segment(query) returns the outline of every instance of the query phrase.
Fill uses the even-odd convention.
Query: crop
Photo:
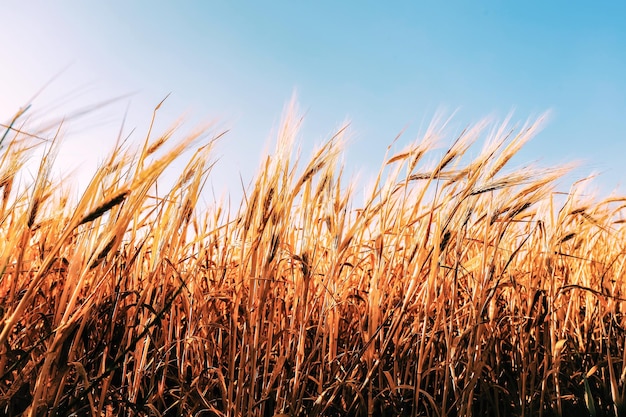
[[[478,415],[617,415],[625,412],[626,334],[622,307],[626,299],[624,276],[625,261],[624,198],[590,199],[576,183],[568,192],[557,192],[555,183],[568,169],[509,168],[510,160],[540,127],[541,121],[517,128],[480,123],[461,132],[442,153],[436,154],[437,124],[401,153],[386,156],[371,188],[365,191],[344,178],[340,162],[346,128],[340,130],[303,163],[294,151],[300,120],[293,109],[285,116],[274,153],[266,157],[237,209],[223,203],[199,207],[203,187],[214,166],[211,149],[221,135],[204,131],[180,137],[176,129],[149,136],[138,150],[119,140],[79,198],[73,198],[66,180],[56,181],[51,175],[58,138],[31,133],[19,114],[4,126],[0,152],[0,415],[160,415],[229,416],[402,415],[455,416]],[[169,191],[157,187],[161,174],[188,149],[194,151]],[[34,182],[19,181],[25,161],[34,146],[45,149]],[[468,156],[480,140],[485,146],[474,158]]]

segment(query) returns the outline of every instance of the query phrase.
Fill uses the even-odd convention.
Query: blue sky
[[[295,91],[305,119],[301,143],[305,153],[348,119],[351,123],[351,140],[344,160],[352,172],[361,172],[361,179],[376,174],[386,148],[401,130],[407,129],[398,147],[415,139],[439,110],[455,114],[451,132],[490,115],[501,121],[513,110],[513,120],[522,123],[550,109],[552,117],[544,130],[520,153],[517,163],[536,161],[543,166],[581,160],[582,166],[575,174],[602,173],[596,182],[604,194],[619,186],[623,192],[626,173],[623,162],[626,151],[626,6],[621,2],[430,2],[316,1],[229,2],[195,1],[20,2],[11,0],[1,3],[0,47],[3,53],[0,69],[0,117],[5,121],[54,75],[64,70],[33,104],[32,118],[71,114],[74,109],[129,93],[130,97],[69,125],[59,164],[89,171],[113,145],[124,114],[128,111],[126,130],[137,128],[133,136],[138,142],[146,132],[153,107],[172,92],[159,116],[159,127],[167,126],[184,114],[189,130],[201,122],[216,121],[216,127],[232,130],[217,149],[218,164],[211,179],[218,193],[239,186],[239,173],[249,181],[277,126],[283,108]]]

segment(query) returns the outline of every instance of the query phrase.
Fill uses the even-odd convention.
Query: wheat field
[[[564,191],[554,184],[569,168],[510,168],[510,161],[539,128],[542,120],[520,127],[483,123],[469,127],[456,137],[443,138],[444,152],[434,153],[440,131],[432,128],[402,152],[381,156],[381,171],[368,189],[344,177],[341,158],[345,148],[345,129],[341,129],[307,159],[296,154],[296,138],[301,119],[293,109],[285,115],[274,152],[266,156],[238,208],[222,202],[200,208],[201,192],[217,165],[212,157],[220,133],[207,132],[181,136],[177,130],[150,134],[137,149],[122,141],[106,157],[81,195],[72,197],[70,179],[54,180],[54,158],[59,139],[40,141],[18,114],[3,126],[0,150],[0,415],[99,416],[136,415],[175,416],[481,416],[624,415],[626,324],[621,310],[626,297],[624,284],[625,198],[595,199],[587,197],[576,184]],[[187,150],[193,151],[169,191],[155,187],[164,171]],[[34,148],[45,150],[32,184],[19,179]],[[469,156],[478,143],[484,143],[481,151]]]

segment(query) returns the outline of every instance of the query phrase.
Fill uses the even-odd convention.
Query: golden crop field
[[[481,416],[624,415],[626,323],[623,316],[626,233],[624,227],[626,198],[592,200],[575,186],[564,191],[554,185],[568,168],[509,168],[509,162],[537,131],[540,122],[516,128],[480,123],[441,141],[450,145],[434,160],[437,131],[429,131],[401,153],[381,155],[381,171],[368,191],[342,176],[343,129],[306,159],[294,151],[300,119],[294,112],[285,115],[275,151],[267,156],[238,208],[222,202],[205,208],[197,203],[214,166],[213,147],[220,134],[179,135],[177,130],[151,134],[137,150],[122,141],[110,152],[80,197],[72,198],[70,177],[57,182],[52,174],[57,140],[41,142],[17,116],[3,126],[0,161],[0,415],[101,416],[134,415],[179,416]],[[165,169],[186,150],[195,150],[169,191],[154,187]],[[46,149],[32,184],[19,178],[33,148]],[[470,158],[468,148],[484,141],[483,150]]]

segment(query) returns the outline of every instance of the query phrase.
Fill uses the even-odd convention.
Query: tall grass
[[[436,128],[399,154],[385,156],[379,175],[360,206],[355,204],[355,186],[342,176],[343,128],[302,164],[293,148],[300,121],[292,110],[284,119],[274,154],[267,156],[238,210],[220,204],[200,210],[196,207],[212,166],[213,137],[203,132],[178,139],[174,130],[147,140],[135,153],[122,142],[114,148],[79,198],[73,200],[64,182],[55,183],[51,175],[57,141],[47,146],[34,183],[26,188],[17,180],[35,140],[16,118],[5,127],[0,158],[0,415],[205,415],[209,416],[348,415],[464,416],[469,415],[615,415],[624,412],[625,377],[624,284],[624,199],[588,200],[575,188],[561,196],[553,184],[567,169],[508,169],[509,161],[535,133],[541,121],[518,129],[480,124],[463,131],[433,165]],[[161,196],[154,187],[164,170],[187,149],[196,149],[170,190]],[[466,157],[471,146],[486,138],[485,147],[473,160]]]

